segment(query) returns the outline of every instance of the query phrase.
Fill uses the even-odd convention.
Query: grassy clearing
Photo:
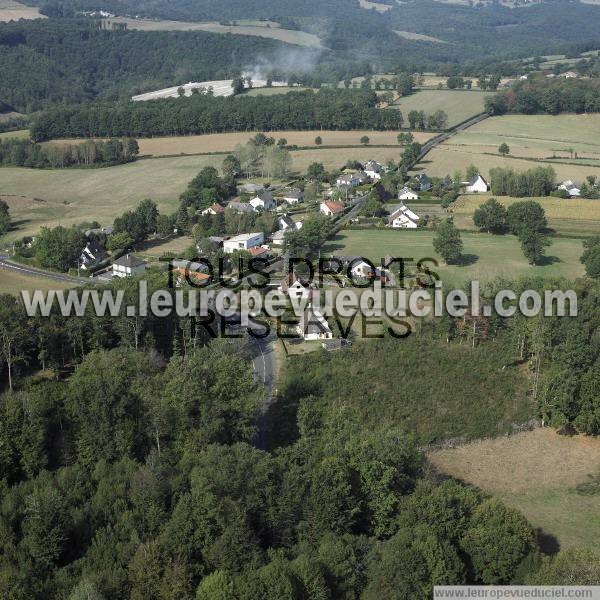
[[[383,3],[375,2],[368,0],[359,0],[359,4],[362,8],[370,10],[375,10],[380,13],[384,13],[392,9],[393,7],[392,5]]]
[[[291,87],[287,86],[276,86],[274,87],[268,87],[254,88],[248,91],[243,94],[245,96],[249,96],[253,97],[258,96],[268,96],[284,94],[294,91],[304,91],[310,88],[299,86],[295,86]]]
[[[600,235],[600,202],[596,200],[578,199],[565,200],[551,197],[532,198],[543,206],[550,226],[559,233],[567,235]],[[483,194],[481,195],[469,195],[461,196],[452,206],[452,211],[455,216],[455,222],[460,229],[475,229],[472,218],[474,211],[493,194]],[[498,197],[499,201],[506,206],[524,200],[519,198],[510,198]]]
[[[432,244],[434,233],[426,230],[418,231],[384,230],[347,230],[339,234],[324,248],[324,252],[345,256],[364,256],[376,261],[388,255],[396,257],[409,257],[419,260],[426,257],[436,258],[440,263],[438,267],[433,269],[439,274],[446,287],[455,287],[472,280],[489,281],[499,277],[513,279],[524,276],[561,277],[575,278],[583,275],[584,270],[579,260],[582,253],[582,240],[568,238],[553,238],[546,253],[549,258],[547,265],[531,266],[524,257],[518,240],[512,235],[498,236],[487,234],[462,232],[465,261],[460,265],[444,265],[440,257],[434,252]]]
[[[11,131],[0,133],[0,140],[15,139],[29,139],[29,130],[18,130],[16,131]]]
[[[571,179],[581,184],[587,175],[600,175],[600,141],[596,133],[600,128],[600,114],[584,115],[560,115],[556,116],[542,115],[529,116],[523,115],[511,115],[487,119],[452,137],[448,142],[434,149],[420,165],[432,175],[443,176],[458,169],[464,171],[471,164],[475,164],[485,176],[489,175],[489,169],[500,166],[513,168],[520,171],[526,170],[541,164],[551,164],[556,172],[558,180]],[[498,147],[503,141],[510,146],[510,155],[504,159],[497,153]],[[575,151],[579,158],[574,158]]]
[[[448,126],[452,126],[466,120],[470,117],[483,112],[484,108],[485,97],[491,94],[490,92],[454,90],[421,90],[411,95],[402,98],[390,108],[399,108],[406,119],[409,112],[413,110],[423,110],[427,115],[439,110],[444,110],[448,115]]]
[[[63,282],[44,277],[37,277],[25,275],[12,270],[0,268],[0,294],[5,293],[16,295],[20,295],[21,290],[28,290],[32,292],[39,289],[43,291],[67,289],[73,286]]]
[[[233,151],[238,144],[244,144],[258,132],[247,132],[212,134],[188,136],[176,136],[139,139],[140,154],[144,156],[172,156],[182,154],[196,154]],[[365,135],[369,137],[371,145],[387,145],[396,146],[398,133],[394,131],[376,131],[370,130],[348,131],[326,131],[278,131],[266,132],[270,137],[287,139],[289,145],[296,145],[300,147],[316,147],[315,140],[317,136],[321,136],[323,148],[330,146],[359,146],[361,137]],[[432,133],[414,132],[413,134],[416,140],[423,143],[432,137]],[[81,139],[55,140],[49,143],[81,143]]]
[[[143,245],[136,249],[136,255],[140,256],[145,259],[150,261],[159,259],[166,254],[172,254],[179,256],[189,247],[194,243],[192,238],[187,236],[181,236],[164,241],[152,242],[154,241],[146,242]]]
[[[397,30],[393,30],[397,35],[405,39],[437,43],[446,44],[449,42],[430,36],[407,31]]]
[[[583,496],[573,491],[576,485],[585,481],[588,474],[597,474],[600,467],[600,439],[581,436],[569,437],[559,435],[551,429],[538,429],[506,438],[479,441],[454,449],[431,451],[428,459],[442,472],[477,486],[485,491],[500,497],[508,504],[520,509],[532,524],[557,539],[561,547],[578,546],[598,547],[600,536],[600,521],[597,496]]]
[[[215,22],[191,22],[160,20],[137,19],[122,17],[116,17],[104,20],[108,23],[125,23],[129,29],[135,29],[145,31],[206,31],[215,33],[245,35],[269,38],[292,44],[315,48],[322,48],[321,41],[316,35],[301,31],[287,30],[272,22],[263,22],[249,21],[243,24],[235,25],[225,25]]]
[[[0,22],[6,22],[14,20],[15,21],[21,19],[28,19],[47,18],[39,13],[39,8],[27,6],[13,0],[0,0]]]

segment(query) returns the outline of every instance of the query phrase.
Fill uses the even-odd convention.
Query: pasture
[[[29,135],[29,130],[24,129],[24,130],[9,131],[0,133],[0,140],[17,139],[28,139],[30,134]]]
[[[405,39],[416,41],[420,41],[438,43],[444,44],[449,43],[438,38],[422,34],[406,31],[398,30],[393,31],[399,36]]]
[[[0,22],[16,21],[20,19],[28,19],[47,18],[43,15],[41,15],[38,8],[24,5],[14,0],[0,0]]]
[[[486,492],[499,497],[506,503],[522,511],[534,527],[542,529],[542,533],[557,540],[561,548],[576,546],[597,547],[600,536],[600,520],[598,516],[598,497],[582,495],[576,492],[575,486],[586,481],[587,475],[597,475],[600,467],[600,439],[581,436],[570,437],[559,435],[549,427],[506,437],[473,442],[457,448],[430,451],[427,456],[437,470],[480,488]]]
[[[311,88],[299,86],[277,86],[273,87],[259,87],[248,90],[238,97],[248,96],[252,97],[261,96],[268,96],[284,94],[295,91],[304,91]]]
[[[435,258],[440,265],[431,269],[440,275],[446,289],[459,286],[472,280],[489,281],[499,277],[513,280],[525,276],[577,278],[585,273],[579,260],[583,250],[581,240],[569,238],[551,238],[551,243],[546,252],[548,259],[545,264],[538,266],[530,266],[524,256],[517,238],[511,235],[497,236],[489,234],[461,232],[464,247],[462,264],[444,265],[440,256],[434,252],[432,244],[434,232],[429,230],[419,230],[415,231],[387,229],[383,230],[345,230],[333,238],[323,249],[323,254],[347,256],[364,256],[378,263],[385,256],[412,258],[416,261],[425,258]]]
[[[413,110],[422,111],[429,115],[438,110],[444,110],[448,116],[448,126],[452,127],[484,111],[485,97],[491,94],[490,92],[457,90],[422,90],[401,98],[389,109],[400,108],[407,124],[408,113]]]
[[[316,35],[301,31],[284,29],[278,23],[253,21],[243,22],[233,25],[224,25],[217,22],[190,22],[163,20],[137,19],[125,17],[114,17],[105,20],[110,28],[111,23],[126,24],[128,29],[147,31],[203,31],[215,33],[255,36],[268,38],[292,44],[313,48],[322,48],[321,41]]]
[[[600,202],[596,200],[580,199],[570,199],[566,200],[552,197],[532,198],[543,206],[548,220],[549,227],[564,235],[600,235]],[[493,194],[482,194],[480,195],[463,195],[451,207],[456,225],[461,229],[476,229],[472,219],[474,211]],[[525,199],[522,198],[496,197],[505,207]]]
[[[25,275],[9,269],[0,268],[0,294],[10,294],[20,296],[21,290],[28,290],[32,292],[36,290],[41,290],[45,292],[51,290],[58,290],[67,289],[73,285],[49,278],[43,277],[37,277]]]
[[[559,181],[569,179],[581,183],[587,175],[600,175],[600,142],[596,132],[600,130],[600,114],[583,115],[511,115],[489,118],[461,132],[430,152],[421,165],[430,175],[443,176],[458,169],[464,172],[468,165],[475,164],[485,177],[489,176],[489,169],[496,167],[509,167],[522,171],[541,165],[550,164],[555,170]],[[505,141],[511,149],[508,157],[498,155],[498,146]]]

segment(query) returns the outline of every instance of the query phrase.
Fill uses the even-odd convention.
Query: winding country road
[[[0,269],[4,269],[14,271],[24,275],[38,278],[42,277],[62,282],[80,285],[92,282],[93,280],[85,278],[79,278],[64,274],[47,271],[16,263],[10,260],[9,255],[5,253],[0,253]]]

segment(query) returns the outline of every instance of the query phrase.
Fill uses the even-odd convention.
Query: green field
[[[428,257],[437,259],[440,266],[434,269],[440,276],[446,287],[450,286],[455,287],[472,280],[489,281],[499,277],[514,279],[522,276],[567,277],[571,279],[584,275],[584,269],[579,261],[582,251],[582,240],[567,238],[553,238],[546,254],[550,259],[547,264],[539,266],[530,266],[524,257],[517,239],[511,235],[499,236],[485,234],[462,232],[466,265],[444,265],[440,257],[433,250],[432,243],[434,232],[426,230],[417,231],[397,230],[348,230],[340,233],[324,247],[323,252],[335,255],[348,256],[362,256],[378,261],[387,256],[410,258],[417,260]]]
[[[321,42],[318,36],[302,31],[284,29],[279,24],[272,21],[236,21],[236,25],[225,25],[215,22],[191,22],[162,20],[136,19],[125,17],[113,17],[105,20],[110,28],[111,23],[126,24],[128,29],[147,31],[205,31],[215,33],[245,35],[263,37],[273,39],[291,44],[299,45],[314,48],[321,48]]]
[[[600,235],[600,204],[599,200],[579,199],[570,199],[566,200],[552,197],[531,198],[542,205],[545,211],[549,227],[562,235]],[[474,211],[493,194],[462,195],[452,206],[451,211],[454,215],[455,224],[461,229],[476,229],[472,219]],[[497,200],[507,207],[524,199],[516,198],[498,197]]]
[[[600,139],[597,133],[600,129],[600,114],[576,115],[510,115],[489,118],[458,134],[430,152],[420,166],[432,175],[443,176],[458,169],[464,172],[468,165],[475,164],[485,177],[491,168],[501,166],[523,171],[541,164],[551,164],[556,171],[558,181],[570,179],[581,184],[587,175],[600,175]],[[497,153],[500,143],[507,143],[510,149],[510,156],[502,157]]]
[[[451,90],[420,90],[411,95],[402,98],[390,108],[399,108],[402,112],[407,125],[407,115],[411,110],[423,111],[427,114],[431,114],[438,110],[444,110],[448,116],[448,127],[453,126],[466,120],[470,117],[483,112],[484,108],[485,97],[493,93],[490,92]]]
[[[66,289],[73,286],[56,280],[44,277],[36,277],[25,275],[9,269],[0,269],[0,294],[7,293],[15,295],[20,295],[21,290],[27,290],[31,291],[40,290],[45,291]]]
[[[11,131],[0,133],[0,140],[15,139],[25,139],[29,138],[29,130],[19,130],[15,131]]]
[[[28,6],[14,0],[0,0],[0,22],[17,21],[21,19],[30,19],[47,18],[39,13],[39,8]]]
[[[304,91],[310,88],[298,86],[289,87],[287,86],[277,86],[273,87],[268,87],[254,88],[245,92],[242,96],[241,94],[240,97],[245,96],[249,96],[253,97],[258,96],[269,96],[282,94],[286,94],[293,91]]]

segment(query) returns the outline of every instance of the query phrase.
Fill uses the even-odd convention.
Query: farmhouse
[[[122,278],[134,276],[145,272],[147,263],[141,259],[131,254],[126,254],[113,262],[112,268],[113,276]]]
[[[370,160],[364,165],[364,171],[367,176],[373,181],[377,181],[381,179],[381,175],[384,170],[382,165],[376,161]]]
[[[264,186],[260,184],[250,183],[250,182],[242,185],[239,189],[240,193],[248,194],[251,195],[255,195],[259,193],[264,190]]]
[[[394,228],[404,228],[413,229],[417,228],[420,217],[403,204],[403,203],[393,209],[388,219],[388,225]]]
[[[104,248],[97,241],[89,241],[86,245],[81,254],[79,260],[79,264],[80,268],[86,270],[95,267],[104,261],[108,256]]]
[[[419,197],[418,193],[405,186],[399,190],[398,195],[398,199],[401,200],[417,200]]]
[[[340,214],[344,212],[344,207],[343,203],[335,201],[325,201],[320,204],[320,212],[328,216],[334,216]]]
[[[424,173],[419,173],[414,178],[417,184],[419,191],[426,191],[430,189],[432,185],[429,177]]]
[[[282,229],[275,232],[271,235],[272,244],[278,246],[283,246],[284,244],[285,235],[286,231]]]
[[[295,188],[284,191],[284,195],[282,196],[283,200],[289,204],[296,204],[302,201],[304,197],[303,192],[298,189]]]
[[[488,184],[484,178],[478,173],[469,181],[462,184],[465,185],[465,193],[482,193],[487,192],[489,188]]]
[[[284,215],[279,216],[277,222],[280,230],[293,229],[300,229],[302,226],[302,222],[295,223],[291,217],[287,214],[282,214]]]
[[[311,304],[301,315],[297,330],[299,334],[303,337],[305,341],[332,339],[333,335],[325,317],[315,308]]]
[[[250,249],[261,245],[264,240],[264,236],[262,232],[252,233],[237,235],[223,242],[223,249],[225,253],[230,254],[238,250],[244,250],[249,251]]]
[[[225,210],[220,204],[215,203],[202,211],[201,212],[202,215],[212,215],[223,214]]]
[[[267,191],[261,192],[249,202],[249,203],[255,211],[264,210],[272,210],[275,206],[275,202],[271,193]]]
[[[348,173],[340,175],[336,180],[336,184],[338,188],[344,187],[349,188],[355,187],[366,181],[367,177],[364,172],[359,172],[355,173]]]
[[[578,78],[578,74],[576,72],[572,71],[568,71],[558,75],[561,77],[567,79],[573,79]]]
[[[567,180],[558,185],[558,190],[564,191],[568,193],[570,197],[579,197],[581,193],[581,189],[571,180]]]

